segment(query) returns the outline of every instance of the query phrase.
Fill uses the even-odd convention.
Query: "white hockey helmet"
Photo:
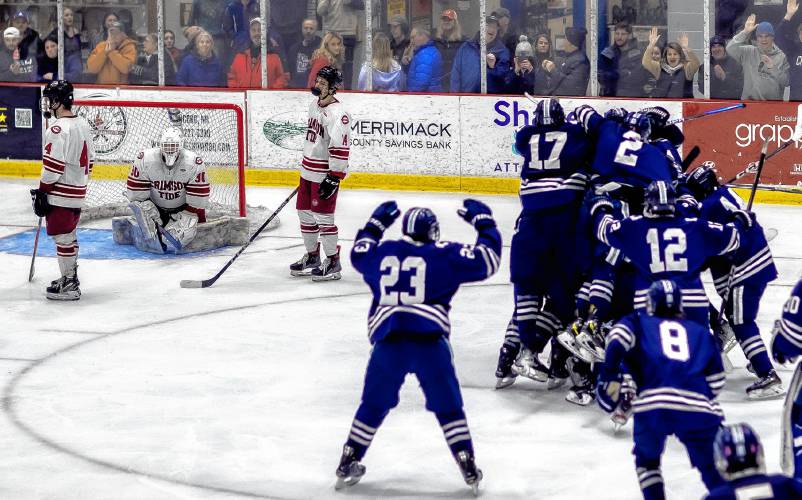
[[[183,145],[182,134],[179,128],[171,126],[165,129],[162,133],[160,141],[160,149],[165,162],[168,167],[172,167],[177,160]]]

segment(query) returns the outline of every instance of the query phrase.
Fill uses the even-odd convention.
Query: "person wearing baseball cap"
[[[790,65],[789,72],[790,93],[789,97],[791,101],[802,101],[802,25],[799,14],[798,16],[799,0],[788,0],[786,8],[786,13],[777,28],[775,43],[785,54]]]
[[[722,99],[740,99],[742,94],[744,81],[743,70],[740,63],[728,54],[726,50],[726,40],[721,35],[716,35],[710,38],[710,66],[712,70],[710,78],[710,97]],[[698,87],[699,93],[704,93],[704,65],[699,70]]]
[[[502,7],[495,10],[491,15],[497,19],[499,24],[499,31],[497,37],[511,53],[509,54],[514,54],[516,46],[519,41],[519,34],[511,24],[511,16],[510,11],[506,8]]]
[[[20,10],[14,14],[11,20],[11,25],[19,30],[21,39],[18,46],[19,50],[20,60],[24,60],[29,59],[29,55],[35,61],[36,58],[42,56],[44,52],[44,45],[37,31],[29,27],[29,19],[26,11]]]
[[[757,100],[783,100],[784,89],[789,83],[789,64],[785,54],[774,44],[775,32],[772,24],[766,21],[757,23],[755,14],[751,14],[746,21],[743,30],[735,35],[726,46],[727,53],[742,65],[744,76],[744,85],[741,98]],[[757,46],[749,44],[749,38],[754,31],[756,36]]]
[[[29,82],[34,81],[36,69],[36,60],[35,53],[32,54],[26,53],[25,57],[22,57],[21,45],[23,40],[19,29],[13,26],[4,30],[3,48],[0,51],[0,81],[15,82]]]
[[[460,46],[465,41],[456,10],[450,9],[445,9],[440,16],[440,23],[437,28],[436,34],[433,40],[442,57],[442,66],[443,70],[442,81],[443,92],[449,92],[450,88],[450,76],[451,70],[456,53]]]

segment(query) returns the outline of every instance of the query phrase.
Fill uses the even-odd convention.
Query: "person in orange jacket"
[[[97,76],[96,84],[128,84],[128,74],[131,66],[136,61],[137,53],[136,43],[126,36],[123,24],[117,21],[109,26],[107,39],[98,43],[87,60],[87,72]]]
[[[250,31],[251,47],[235,55],[228,74],[228,87],[237,88],[244,88],[261,87],[261,21],[258,17],[250,21]],[[288,76],[284,71],[281,60],[277,54],[267,52],[267,76],[269,89],[283,89],[288,87]]]

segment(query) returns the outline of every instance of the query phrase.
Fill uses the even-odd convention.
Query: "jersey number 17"
[[[551,131],[544,134],[536,134],[531,137],[530,142],[530,149],[531,155],[530,168],[534,170],[555,170],[561,168],[560,155],[567,141],[567,133],[559,131]]]

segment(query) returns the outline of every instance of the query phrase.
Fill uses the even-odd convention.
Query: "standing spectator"
[[[307,84],[308,89],[314,87],[317,77],[318,72],[326,66],[331,66],[339,70],[344,63],[344,48],[342,36],[332,32],[327,32],[323,38],[320,47],[314,52],[312,56]]]
[[[518,34],[511,25],[511,19],[510,12],[507,8],[501,7],[493,12],[491,15],[497,18],[499,22],[499,27],[498,38],[505,46],[511,54],[514,54],[516,46],[519,40],[519,36]]]
[[[487,93],[505,93],[511,76],[511,56],[506,47],[497,39],[498,27],[498,22],[495,17],[491,16],[486,19],[486,31],[485,35],[487,48],[486,60],[482,63],[487,64]],[[481,86],[479,32],[473,39],[466,41],[458,50],[452,67],[450,88],[452,92],[469,92],[476,93],[480,92]]]
[[[178,49],[175,45],[175,33],[171,30],[165,30],[164,35],[164,49],[170,56],[176,68],[180,67],[181,59],[183,55],[181,49]]]
[[[802,100],[802,25],[800,22],[800,17],[796,15],[798,11],[798,0],[788,0],[786,10],[786,14],[777,29],[777,37],[775,42],[780,49],[785,53],[786,57],[790,64],[789,72],[790,96],[790,101],[798,101]]]
[[[726,49],[729,54],[741,64],[744,72],[744,87],[741,99],[768,100],[782,100],[784,91],[789,82],[789,65],[785,55],[774,43],[774,30],[772,24],[765,21],[757,24],[755,15],[751,14],[747,19],[743,30],[737,34],[728,44]],[[756,32],[757,46],[753,46],[747,43],[752,31]]]
[[[648,73],[644,69],[642,65],[642,52],[638,47],[637,41],[632,35],[632,26],[624,21],[615,25],[613,34],[614,38],[613,44],[602,51],[599,60],[599,81],[601,85],[600,96],[639,97],[644,96],[644,86],[646,82]]]
[[[213,87],[225,85],[223,69],[220,60],[214,52],[214,39],[210,34],[202,30],[194,39],[194,51],[185,54],[176,78],[178,86],[200,86]]]
[[[357,40],[358,18],[358,11],[364,7],[364,0],[318,0],[316,12],[321,17],[323,30],[335,33],[340,36],[344,47],[344,60],[341,68],[345,84],[350,86],[353,76],[353,69],[354,53]]]
[[[393,59],[388,36],[382,32],[378,32],[374,37],[372,51],[373,49],[372,70],[370,65],[367,61],[363,64],[359,75],[358,86],[359,90],[367,90],[367,80],[372,76],[372,90],[376,91],[397,92],[402,90],[404,86],[404,76],[400,64]]]
[[[79,81],[83,69],[79,51],[68,54],[65,51],[65,62],[64,66],[65,74],[65,78],[61,78],[58,72],[58,41],[52,32],[44,41],[44,55],[38,59],[37,68],[37,77],[36,81],[48,83],[55,80],[66,80],[72,82]]]
[[[710,81],[710,97],[718,99],[740,99],[742,94],[744,81],[743,70],[740,63],[726,53],[726,40],[721,36],[716,35],[710,39],[710,66],[712,70]],[[700,93],[704,94],[704,66],[699,69],[698,87]]]
[[[276,32],[282,41],[282,47],[292,47],[301,41],[301,35],[297,31],[298,25],[302,23],[307,14],[306,1],[292,0],[270,0],[270,19],[269,27]],[[285,60],[290,66],[293,64],[292,59]]]
[[[194,51],[195,49],[195,40],[200,33],[204,31],[201,27],[197,26],[189,26],[183,29],[183,34],[187,42],[187,43],[182,51],[182,60],[185,55]]]
[[[414,26],[411,33],[411,40],[413,48],[413,56],[409,68],[407,79],[407,89],[412,92],[442,92],[442,56],[432,40],[429,30],[422,26]]]
[[[514,70],[509,87],[509,92],[514,94],[533,93],[535,82],[535,64],[534,55],[524,55],[521,57],[516,57],[513,59],[514,63]]]
[[[29,20],[27,14],[23,11],[18,11],[12,19],[12,26],[18,29],[21,37],[18,47],[20,54],[20,60],[30,60],[34,61],[43,54],[44,50],[43,43],[39,36],[38,32],[29,27]]]
[[[654,62],[651,56],[652,49],[656,47],[660,37],[656,27],[652,27],[649,37],[649,44],[643,54],[642,61],[643,67],[657,79],[655,88],[652,93],[652,97],[660,98],[667,97],[680,98],[678,97],[693,98],[692,82],[694,77],[702,63],[689,46],[689,41],[686,33],[682,33],[678,38],[678,42],[669,42],[663,51],[660,63]]]
[[[192,9],[189,22],[190,26],[198,26],[211,35],[213,42],[213,50],[219,60],[227,63],[230,59],[230,47],[227,43],[223,26],[223,20],[225,15],[226,3],[224,0],[193,0],[192,5]],[[192,49],[185,48],[185,55],[195,50],[194,46]]]
[[[235,88],[261,88],[262,83],[261,54],[261,19],[257,17],[251,20],[249,30],[251,46],[243,51],[235,55],[230,69],[228,73],[228,87]],[[270,47],[268,44],[267,63],[268,89],[282,89],[287,88],[288,80],[283,68],[281,60],[277,54],[270,51]]]
[[[121,21],[116,13],[110,12],[112,13],[107,13],[104,17],[102,28],[100,32],[92,36],[91,41],[90,51],[94,50],[98,44],[108,39],[108,30],[112,24]]]
[[[223,19],[223,28],[225,33],[227,46],[231,51],[232,56],[241,52],[249,48],[251,44],[249,29],[249,20],[260,16],[260,8],[258,0],[232,0],[226,7]]]
[[[288,52],[288,62],[291,75],[290,88],[304,88],[307,84],[309,77],[310,62],[314,51],[321,45],[321,38],[316,35],[317,29],[317,20],[312,18],[303,20],[301,27],[302,40],[293,45]]]
[[[63,37],[65,58],[73,54],[77,54],[81,62],[81,43],[80,31],[74,25],[74,12],[68,7],[63,7],[63,20],[64,30]],[[57,26],[50,34],[49,37],[53,37],[58,40]],[[75,82],[69,75],[68,71],[66,81]]]
[[[451,70],[456,53],[462,43],[465,41],[462,32],[456,11],[452,9],[446,9],[442,13],[434,42],[442,57],[443,61],[443,75],[442,80],[443,90],[447,92],[450,90],[450,80]]]
[[[4,46],[0,56],[0,81],[11,82],[29,82],[34,80],[36,61],[30,54],[25,58],[21,58],[21,53],[20,46],[22,38],[18,29],[14,27],[5,28],[4,35]]]
[[[584,27],[566,27],[564,47],[565,56],[557,65],[547,62],[544,66],[544,70],[549,73],[550,85],[549,95],[564,96],[582,96],[586,95],[589,80],[590,68],[590,63],[584,51],[584,44],[587,31]]]
[[[553,68],[555,59],[553,54],[551,42],[549,36],[542,32],[535,37],[534,56],[534,68],[535,72],[534,79],[534,95],[548,95],[552,87],[550,81],[551,73],[546,68],[546,64]]]
[[[123,24],[115,21],[108,27],[106,40],[98,44],[87,59],[87,72],[97,75],[96,84],[123,84],[128,83],[130,66],[135,62],[137,55],[136,43],[125,35]]]
[[[139,55],[134,65],[132,65],[129,71],[129,83],[136,85],[158,85],[158,36],[155,34],[149,34],[144,37],[142,52]],[[176,70],[172,58],[166,50],[164,67],[165,77],[165,85],[175,85],[176,79]]]
[[[391,50],[393,54],[393,59],[400,63],[402,63],[403,56],[410,44],[409,33],[409,26],[404,16],[397,15],[392,18],[390,23],[391,45]]]
[[[653,96],[657,83],[658,78],[646,70],[647,78],[643,88],[644,90],[643,96],[649,97]],[[658,44],[651,48],[650,56],[651,60],[658,65],[661,64],[663,48]]]

